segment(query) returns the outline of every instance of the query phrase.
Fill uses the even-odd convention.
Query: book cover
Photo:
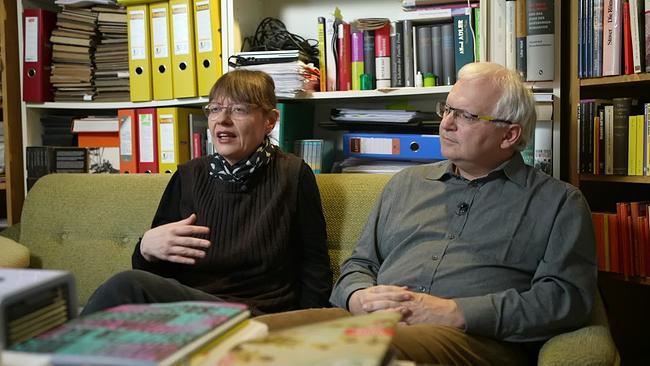
[[[338,32],[337,34],[338,38],[337,42],[338,48],[338,68],[337,72],[338,78],[338,91],[347,91],[352,89],[351,64],[351,29],[349,23],[340,23],[338,26]]]
[[[441,30],[442,58],[442,81],[437,85],[452,85],[456,83],[456,78],[454,36],[454,31],[452,23],[442,24]]]
[[[460,69],[466,64],[474,62],[474,40],[471,34],[470,28],[471,16],[471,8],[466,8],[466,14],[453,17],[455,54],[454,56],[455,64],[455,73],[457,74]],[[514,53],[514,42],[513,44],[513,55]],[[515,68],[513,63],[512,69]]]
[[[593,65],[593,76],[598,77],[602,76],[602,65],[603,35],[603,0],[594,0],[593,15],[593,59],[592,57]]]
[[[613,155],[613,169],[612,173],[616,175],[626,175],[628,166],[628,153],[629,117],[631,110],[631,98],[613,98],[613,130],[612,141],[613,145],[612,149]]]
[[[516,58],[516,68],[521,77],[525,80],[526,76],[527,61],[526,60],[526,41],[527,31],[526,0],[517,0],[515,6],[515,14]]]
[[[390,36],[391,52],[390,58],[391,62],[391,87],[405,87],[404,78],[404,61],[403,50],[404,38],[403,21],[391,22],[391,32]]]
[[[415,27],[417,41],[416,45],[417,49],[417,66],[416,73],[419,71],[423,76],[429,73],[433,73],[432,32],[431,27],[424,25]],[[439,79],[442,75],[436,75]]]
[[[390,88],[391,76],[390,60],[391,56],[390,35],[390,24],[387,23],[381,28],[375,30],[375,58],[376,88]]]
[[[622,28],[622,6],[620,0],[604,0],[603,15],[603,76],[620,75],[621,73]]]
[[[326,24],[325,17],[317,17],[318,25],[318,49],[319,53],[320,91],[323,92],[327,91],[327,70],[326,63],[327,65],[326,54],[326,40],[325,36],[326,30]]]
[[[516,49],[515,12],[515,0],[506,0],[505,34],[506,36],[505,43],[506,53],[505,60],[505,64],[506,68],[511,69],[516,69]]]
[[[132,304],[119,306],[84,317],[76,319],[28,341],[10,347],[11,351],[52,354],[52,365],[170,365],[182,361],[195,350],[247,318],[250,314],[244,304],[209,302],[176,302],[160,304]]]
[[[381,365],[386,358],[389,345],[394,333],[394,328],[400,317],[399,313],[377,312],[367,315],[347,317],[288,329],[270,333],[267,337],[243,343],[236,347],[217,363],[218,366],[254,365],[263,366],[320,365]]]
[[[630,17],[630,4],[628,1],[624,1],[623,4],[623,74],[632,74],[634,69],[633,60],[632,41]]]
[[[650,72],[650,0],[645,0],[645,7],[644,5],[645,12],[644,16],[645,20],[645,48],[644,46],[645,52],[645,72]]]
[[[370,81],[370,89],[375,89],[376,85],[375,66],[375,31],[371,30],[363,30],[364,61],[364,74],[367,75]]]
[[[363,32],[355,29],[351,34],[351,78],[352,90],[361,90],[361,76],[364,72],[364,57]]]
[[[554,0],[527,0],[526,4],[528,17],[527,30],[527,81],[543,81],[554,80],[555,76],[554,70],[555,54],[555,39]]]
[[[413,63],[410,61],[413,60],[413,48],[414,46],[412,41],[413,37],[413,24],[412,20],[403,20],[401,24],[402,24],[403,28],[402,33],[403,51],[402,52],[403,56],[402,65],[403,63],[404,72],[403,76],[404,80],[404,86],[409,87],[414,87],[414,72]]]

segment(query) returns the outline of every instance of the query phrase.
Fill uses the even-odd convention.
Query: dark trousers
[[[129,270],[114,275],[97,289],[89,299],[81,314],[86,315],[111,307],[126,304],[160,303],[182,301],[224,301],[218,297],[196,289],[183,285],[174,279],[166,278],[142,270]],[[253,308],[252,313],[258,313]]]

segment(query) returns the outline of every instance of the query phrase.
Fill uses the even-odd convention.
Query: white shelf
[[[142,102],[56,102],[34,103],[25,103],[26,108],[31,109],[73,109],[77,110],[82,109],[120,109],[143,108],[152,108],[183,105],[202,105],[208,103],[208,97],[199,97],[197,98],[191,98],[167,100]]]
[[[437,87],[414,87],[392,88],[369,90],[339,91],[320,92],[306,93],[290,99],[348,99],[365,98],[382,97],[405,96],[432,95],[447,95],[453,86],[439,86]]]

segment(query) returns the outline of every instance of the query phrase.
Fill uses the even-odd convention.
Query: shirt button
[[[435,261],[436,261],[440,258],[436,255],[435,255],[431,258]]]
[[[246,185],[242,185],[241,187],[241,191],[243,192],[247,190],[247,186]]]
[[[426,292],[426,288],[423,286],[421,286],[417,289],[421,292]]]
[[[447,238],[451,240],[453,240],[455,237],[455,235],[451,233],[449,234],[448,234]]]

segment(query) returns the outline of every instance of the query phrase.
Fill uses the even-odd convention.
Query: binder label
[[[153,114],[139,114],[139,136],[140,158],[140,162],[145,163],[154,163],[154,156],[153,121]]]
[[[146,42],[145,37],[146,33],[145,24],[145,15],[144,10],[134,10],[129,12],[130,20],[129,24],[130,30],[129,34],[131,43],[131,60],[142,60],[146,59]]]
[[[133,153],[132,148],[132,125],[131,116],[126,115],[124,116],[120,116],[120,125],[119,129],[120,137],[120,155],[123,160],[127,161],[131,161]]]
[[[189,28],[188,10],[186,4],[180,4],[178,5],[173,5],[172,8],[173,35],[174,51],[174,55],[188,55],[190,50]]]
[[[396,155],[400,153],[400,142],[399,138],[350,138],[350,153],[369,154],[383,154]]]
[[[201,1],[196,3],[196,28],[198,43],[198,53],[211,52],[213,48],[212,45],[212,32],[210,12],[209,1]]]
[[[38,17],[28,16],[30,17],[25,17],[25,55],[24,62],[38,62],[38,48],[39,44],[38,39]]]
[[[161,163],[171,164],[175,163],[175,159],[174,144],[175,140],[174,131],[174,122],[173,115],[168,114],[166,115],[159,115],[159,139],[161,155],[160,154]]]
[[[167,58],[169,55],[168,35],[167,8],[154,8],[152,11],[152,29],[153,33],[152,37],[153,41],[153,58]]]

